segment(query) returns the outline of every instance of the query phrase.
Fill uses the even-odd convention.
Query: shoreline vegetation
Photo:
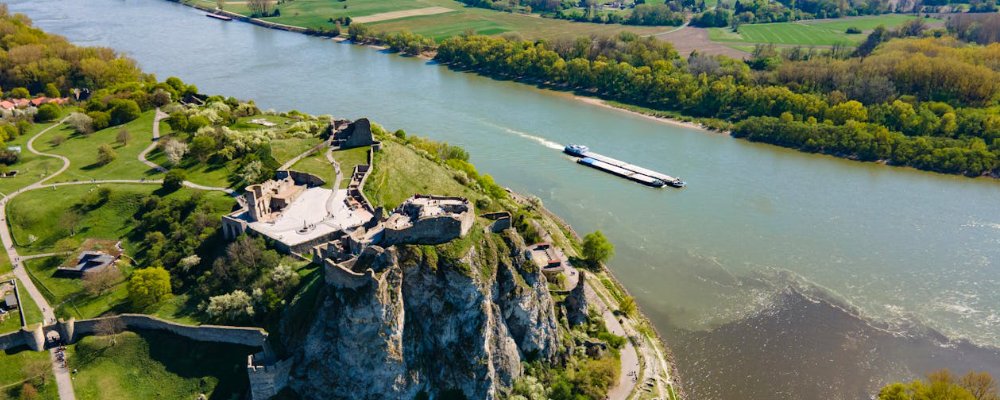
[[[878,26],[856,50],[837,48],[820,52],[799,48],[781,54],[774,46],[758,46],[750,60],[742,61],[720,56],[691,55],[685,59],[669,43],[624,32],[615,37],[525,41],[518,38],[465,34],[440,41],[407,32],[375,32],[371,26],[350,24],[345,35],[351,42],[436,61],[450,68],[570,93],[587,104],[607,106],[689,128],[721,132],[737,138],[853,160],[973,177],[1000,178],[1000,119],[991,116],[1000,97],[999,73],[989,61],[1000,46],[965,45],[942,30],[930,30],[922,20],[909,21],[894,32]],[[222,11],[256,25],[345,40],[340,29],[321,31],[284,25]],[[219,11],[199,4],[170,0],[209,12]]]

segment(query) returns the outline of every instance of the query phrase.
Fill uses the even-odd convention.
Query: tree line
[[[746,63],[726,58],[693,54],[684,60],[666,43],[625,33],[612,37],[530,42],[498,37],[464,35],[443,41],[438,49],[437,59],[452,66],[505,77],[560,86],[651,109],[677,111],[686,115],[736,123],[734,132],[737,136],[791,147],[942,172],[979,175],[996,171],[1000,144],[1000,125],[994,107],[1000,93],[1000,64],[993,62],[1000,54],[1000,46],[967,46],[951,38],[906,38],[884,43],[868,56],[846,58],[818,57],[803,61],[781,60],[757,72]],[[867,136],[877,134],[888,148],[873,152]]]

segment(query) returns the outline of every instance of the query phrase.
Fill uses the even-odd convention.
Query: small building
[[[539,268],[546,269],[558,268],[562,267],[562,260],[554,247],[549,243],[542,242],[544,243],[539,243],[531,247],[531,258]]]
[[[103,270],[114,264],[118,257],[101,251],[83,251],[78,256],[75,264],[67,266],[61,266],[57,268],[57,274],[69,277],[81,277],[88,273],[98,272]]]
[[[17,300],[17,296],[12,292],[8,292],[4,297],[4,308],[11,310],[18,308],[19,305]]]

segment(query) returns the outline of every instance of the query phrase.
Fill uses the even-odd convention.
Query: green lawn
[[[78,203],[101,185],[83,184],[57,187],[53,189],[41,189],[21,194],[8,205],[8,220],[14,240],[24,254],[51,252],[60,239],[69,238],[79,243],[88,238],[93,238],[114,240],[126,237],[133,227],[135,222],[132,216],[138,209],[140,201],[146,196],[159,189],[159,185],[151,184],[106,184],[112,191],[108,201],[92,209],[81,211]],[[220,214],[225,213],[233,205],[233,200],[226,194],[219,192],[203,192],[207,199],[212,200]],[[68,225],[60,222],[74,210],[80,210],[81,218],[75,227],[76,233],[70,237]],[[170,194],[165,198],[186,198],[199,191],[188,189],[182,189]],[[129,250],[129,244],[126,240],[126,250]]]
[[[139,161],[137,155],[151,143],[152,135],[152,126],[155,110],[151,110],[144,113],[137,119],[121,126],[110,127],[86,136],[71,134],[68,129],[53,130],[40,137],[35,143],[35,148],[42,152],[66,156],[70,161],[70,168],[52,180],[53,182],[80,181],[95,179],[160,179],[159,173]],[[118,156],[115,160],[105,165],[97,165],[98,147],[104,144],[110,144]],[[126,145],[119,144],[115,139],[123,127],[129,131],[131,138]],[[59,146],[52,146],[51,139],[56,135],[63,135],[68,139]],[[59,168],[62,164],[57,160],[53,160]]]
[[[918,16],[893,14],[887,15],[829,20],[801,21],[796,22],[740,25],[738,33],[734,33],[728,28],[709,28],[709,36],[711,40],[726,43],[770,43],[784,45],[827,46],[842,43],[853,45],[865,39],[867,32],[880,25],[884,25],[888,28],[894,28]],[[866,32],[861,34],[846,34],[847,27],[856,27]],[[931,19],[932,24],[941,21]]]
[[[332,155],[339,164],[344,175],[344,179],[341,183],[341,188],[347,188],[350,182],[350,177],[355,167],[359,165],[367,165],[368,163],[367,155],[370,147],[359,147],[351,149],[334,151]]]
[[[82,400],[173,399],[196,399],[201,393],[211,399],[227,399],[242,398],[248,388],[246,372],[246,357],[254,350],[239,346],[191,341],[168,333],[146,331],[139,333],[126,332],[117,337],[117,344],[112,345],[108,338],[86,337],[68,349],[70,367],[80,371],[74,375],[74,389],[77,398]]]
[[[27,149],[27,143],[30,138],[39,132],[51,126],[59,124],[57,122],[34,124],[27,134],[18,137],[7,142],[7,146],[20,146],[22,149],[19,162],[9,168],[18,171],[16,176],[8,178],[0,178],[0,193],[7,194],[35,182],[56,171],[62,166],[62,162],[54,158],[35,155]],[[54,135],[54,131],[61,131],[65,129],[68,133],[68,127],[55,128],[44,136]],[[43,138],[39,138],[35,144],[43,144]],[[63,112],[68,113],[70,109],[66,108]],[[41,145],[36,148],[41,149]]]
[[[407,146],[390,141],[383,141],[383,149],[375,154],[374,168],[366,183],[364,190],[369,199],[376,205],[384,205],[389,208],[394,208],[408,198],[417,193],[447,196],[461,196],[474,200],[485,197],[455,180],[451,171],[421,156]]]
[[[34,282],[48,302],[55,307],[56,317],[83,319],[96,317],[113,310],[124,312],[127,299],[127,292],[124,277],[130,273],[131,267],[124,262],[118,264],[123,274],[123,279],[120,283],[103,295],[91,296],[84,291],[81,278],[55,277],[56,268],[65,261],[65,257],[49,257],[39,259],[27,260],[25,264]]]
[[[200,163],[195,160],[189,158],[186,160],[182,160],[181,165],[173,168],[178,168],[182,170],[186,173],[186,179],[191,182],[203,185],[217,187],[231,187],[230,176],[235,171],[235,167],[231,167],[227,164],[222,164]],[[165,154],[158,147],[146,157],[150,160],[159,165],[168,165],[169,163]]]
[[[51,368],[39,369],[46,371],[43,385],[40,378],[35,376],[29,377],[24,367],[30,364],[44,365],[50,365],[49,352],[39,352],[31,351],[24,347],[15,348],[0,353],[0,398],[21,399],[20,392],[23,384],[29,380],[42,387],[38,388],[39,399],[58,399],[58,393]]]
[[[310,149],[323,141],[320,137],[311,137],[309,138],[293,138],[273,140],[271,144],[271,154],[279,164],[283,164],[288,161]]]
[[[18,313],[24,311],[27,324],[30,325],[42,322],[43,317],[40,309],[30,296],[23,289],[23,285],[18,281],[19,288],[22,288],[21,293],[21,298],[22,306],[15,312],[9,313],[7,318],[4,322],[0,323],[0,334],[21,329],[20,321],[20,317]]]
[[[325,151],[321,150],[307,157],[300,160],[290,167],[291,170],[310,173],[324,179],[325,183],[323,187],[328,188],[332,188],[336,177],[333,167],[325,157]],[[345,175],[345,181],[347,178],[348,170],[343,170]]]

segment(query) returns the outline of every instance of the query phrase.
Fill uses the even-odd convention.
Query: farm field
[[[455,0],[402,0],[398,1],[370,0],[349,0],[342,2],[333,2],[326,0],[295,0],[279,5],[280,16],[263,18],[263,20],[282,24],[312,28],[333,28],[330,19],[348,16],[353,18],[374,16],[378,14],[393,13],[399,18],[379,19],[368,24],[377,30],[393,32],[405,30],[440,40],[469,31],[486,35],[517,32],[527,39],[554,38],[563,35],[584,35],[630,31],[640,34],[650,34],[668,31],[674,27],[646,27],[605,24],[582,23],[541,17],[537,15],[517,14],[467,6]],[[226,11],[249,15],[245,2],[233,1],[224,6]],[[185,0],[186,3],[213,8],[217,5],[214,0]],[[445,8],[455,10],[447,13],[440,9],[429,15],[420,15],[419,9]],[[406,16],[406,11],[410,11],[418,15]]]
[[[738,33],[734,33],[728,28],[709,28],[709,38],[713,41],[724,43],[743,44],[770,43],[780,45],[824,46],[829,46],[840,43],[854,45],[864,40],[868,32],[881,24],[889,28],[895,28],[910,20],[917,18],[909,15],[885,15],[826,20],[809,20],[793,22],[741,25]],[[850,27],[856,27],[864,32],[859,34],[847,34],[846,30]],[[931,19],[927,22],[932,25],[940,23],[939,19]]]

